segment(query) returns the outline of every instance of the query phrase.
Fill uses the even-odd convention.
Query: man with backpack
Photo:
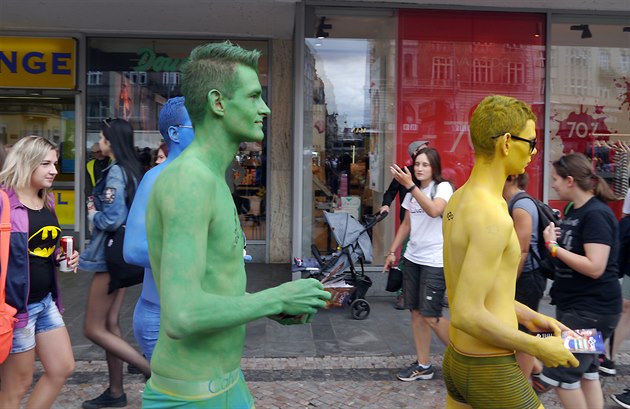
[[[518,276],[516,284],[516,300],[526,305],[534,311],[538,311],[539,304],[546,287],[547,279],[541,270],[540,259],[540,252],[537,245],[542,238],[540,232],[547,225],[542,226],[535,200],[525,192],[529,179],[527,172],[519,175],[510,175],[506,180],[503,191],[503,196],[508,204],[508,210],[513,220],[521,251],[521,257],[517,272]],[[533,356],[519,351],[516,355],[518,362],[527,380],[533,372],[538,374],[542,369]],[[524,326],[519,325],[519,330],[530,333]]]

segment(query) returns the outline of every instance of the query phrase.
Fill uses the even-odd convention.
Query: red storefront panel
[[[472,112],[481,99],[488,95],[499,94],[512,96],[531,104],[538,117],[538,152],[527,169],[530,176],[529,192],[542,198],[543,152],[545,49],[545,14],[488,12],[404,10],[399,12],[398,65],[398,77],[397,164],[411,164],[406,148],[413,140],[427,140],[440,152],[444,175],[459,187],[466,181],[474,161],[473,151],[468,132],[468,123]]]

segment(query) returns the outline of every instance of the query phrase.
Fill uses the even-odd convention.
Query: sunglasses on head
[[[109,128],[111,128],[110,122],[119,118],[109,117],[101,121]]]

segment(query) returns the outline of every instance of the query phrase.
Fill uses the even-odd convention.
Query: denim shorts
[[[57,306],[53,300],[50,293],[38,302],[28,304],[27,308],[29,316],[27,325],[22,328],[15,329],[13,335],[13,343],[10,353],[13,354],[24,352],[33,349],[36,344],[35,335],[44,332],[50,331],[65,326],[65,325]]]
[[[403,295],[406,309],[415,310],[419,311],[422,316],[429,317],[441,317],[443,306],[446,287],[444,275],[444,269],[441,267],[433,267],[416,264],[406,259],[405,258],[403,273]]]
[[[140,297],[135,308],[133,318],[133,330],[135,338],[146,359],[150,362],[158,337],[160,326],[160,306]]]

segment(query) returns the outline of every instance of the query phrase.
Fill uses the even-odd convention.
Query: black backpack
[[[523,198],[529,198],[535,205],[538,212],[538,227],[537,225],[538,239],[537,248],[534,252],[530,244],[529,252],[539,264],[541,272],[549,279],[554,280],[556,266],[555,261],[550,252],[545,245],[543,235],[543,231],[552,221],[556,227],[560,225],[561,221],[560,217],[546,204],[539,200],[534,198],[525,192],[519,192],[514,196],[508,209],[510,216],[512,216],[513,208],[517,201]]]

